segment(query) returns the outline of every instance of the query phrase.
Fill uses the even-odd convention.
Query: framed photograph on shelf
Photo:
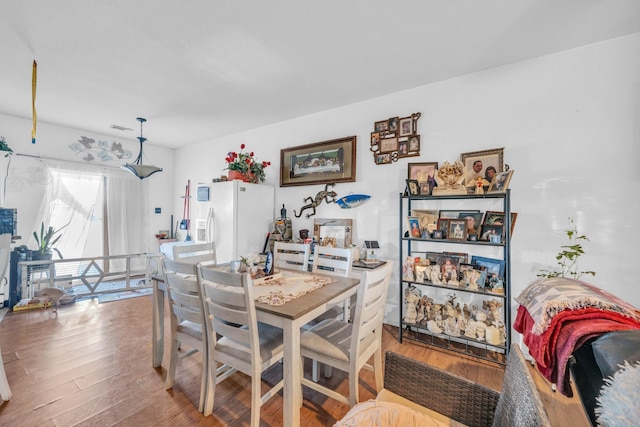
[[[483,225],[481,228],[481,234],[478,240],[484,241],[488,241],[494,243],[501,243],[503,240],[503,235],[504,225]]]
[[[340,248],[346,248],[351,246],[352,240],[352,219],[328,219],[316,218],[314,221],[314,228],[313,235],[318,243],[324,246],[332,246]]]
[[[494,177],[490,184],[487,194],[505,193],[508,188],[513,173],[513,169],[505,172],[498,172]]]
[[[462,215],[466,215],[467,213],[471,213],[476,214],[481,212],[478,210],[440,210],[439,213],[439,217],[442,218],[455,219],[459,219]]]
[[[438,162],[425,162],[421,163],[408,163],[408,179],[414,179],[420,182],[428,182],[429,177],[434,177],[436,172],[438,168]]]
[[[486,211],[483,221],[483,225],[505,225],[505,213],[496,211]],[[517,218],[517,213],[513,212],[511,214],[511,222],[510,233],[512,237],[513,235],[514,229]]]
[[[356,182],[356,136],[349,137],[294,147],[281,149],[280,187],[347,182]]]
[[[419,191],[421,196],[427,196],[431,194],[431,188],[428,182],[419,182]]]
[[[443,283],[447,283],[452,280],[458,280],[458,273],[459,263],[457,258],[452,257],[442,254],[437,260],[437,265],[439,266],[442,277]]]
[[[504,168],[503,154],[504,148],[493,149],[473,152],[463,153],[461,155],[461,160],[464,166],[465,180],[465,186],[475,186],[478,175],[490,183],[492,181],[491,172],[496,173],[502,172]]]
[[[458,219],[462,219],[466,221],[467,230],[467,234],[470,235],[474,234],[477,235],[480,233],[480,228],[482,224],[484,214],[481,212],[463,212],[458,214]]]
[[[411,209],[411,215],[419,218],[420,226],[422,230],[426,229],[431,233],[436,227],[437,229],[438,211],[436,210],[429,210]]]
[[[430,261],[431,264],[437,264],[437,259],[443,254],[440,252],[434,252],[429,251],[425,252],[425,258]]]
[[[446,251],[441,254],[452,257],[458,259],[459,264],[467,264],[469,261],[469,257],[468,253],[460,252],[450,252]]]
[[[472,256],[471,264],[479,268],[487,271],[488,276],[496,274],[499,279],[504,280],[505,260],[488,258],[477,256]]]
[[[409,217],[406,217],[407,224],[407,228],[409,231],[409,236],[413,238],[421,238],[422,234],[418,217],[411,216],[407,216]]]
[[[449,224],[450,219],[443,218],[439,218],[437,224],[437,230],[441,231],[443,233],[443,237],[441,238],[448,238]]]
[[[416,196],[420,195],[419,189],[419,185],[417,180],[407,179],[406,181],[407,191],[409,196]]]
[[[467,240],[467,232],[466,221],[464,220],[451,219],[449,222],[449,229],[446,237],[450,240]]]
[[[463,271],[463,277],[461,280],[468,289],[473,290],[479,290],[485,288],[486,282],[487,272],[483,270],[475,268],[474,269],[472,265],[471,268],[465,268]]]

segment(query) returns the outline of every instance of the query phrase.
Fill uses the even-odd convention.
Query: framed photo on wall
[[[283,149],[281,150],[280,181],[280,187],[347,182],[356,182],[356,135],[344,138]]]

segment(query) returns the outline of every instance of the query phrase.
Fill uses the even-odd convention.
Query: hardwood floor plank
[[[13,400],[0,405],[0,424],[34,426],[112,425],[129,426],[149,425],[160,426],[225,426],[248,425],[250,414],[250,378],[238,372],[217,386],[213,415],[205,418],[197,410],[202,362],[199,353],[178,362],[173,390],[165,390],[164,384],[168,363],[169,331],[165,331],[166,348],[162,368],[151,368],[151,296],[146,296],[102,304],[94,300],[84,300],[60,308],[57,315],[50,311],[38,310],[9,314],[0,323],[0,337],[7,376],[13,392]],[[383,331],[383,350],[391,350],[454,372],[499,390],[502,382],[502,366],[434,348],[409,340],[397,342],[397,328],[385,324]],[[346,414],[348,406],[304,388],[301,422],[304,427],[330,426]],[[283,398],[281,392],[264,404],[261,410],[261,426],[281,426]],[[362,370],[359,377],[360,401],[376,397],[372,371]],[[335,369],[330,380],[321,376],[320,382],[345,393],[348,388],[346,374]],[[282,378],[282,367],[277,365],[263,374],[263,391]],[[310,376],[311,362],[305,361],[305,375]],[[165,326],[170,324],[167,309],[165,313]]]

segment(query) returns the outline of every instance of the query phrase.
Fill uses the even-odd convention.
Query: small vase
[[[231,180],[240,180],[244,181],[244,175],[241,171],[235,170],[229,170],[228,173],[228,179]]]

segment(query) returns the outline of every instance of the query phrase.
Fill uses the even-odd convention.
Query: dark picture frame
[[[462,212],[458,214],[458,219],[466,220],[467,234],[469,235],[474,234],[479,235],[483,221],[484,214],[481,212]]]
[[[412,135],[414,134],[413,120],[411,116],[407,117],[406,117],[399,119],[399,122],[398,133],[400,137]]]
[[[482,225],[479,240],[484,241],[491,241],[491,236],[499,236],[498,242],[492,242],[495,243],[502,243],[504,239],[504,225]]]
[[[387,164],[392,163],[392,158],[391,153],[381,153],[377,152],[372,154],[374,154],[375,163],[378,164]]]
[[[347,137],[289,148],[281,149],[280,162],[280,187],[347,182],[356,182],[356,136]]]
[[[504,148],[497,148],[493,149],[464,153],[461,153],[461,160],[464,166],[465,180],[465,186],[475,186],[475,172],[473,169],[473,164],[478,160],[482,161],[483,166],[481,172],[481,176],[485,179],[487,168],[493,167],[497,173],[504,171],[504,160],[503,156]],[[492,180],[486,180],[490,183]]]
[[[467,240],[467,228],[465,219],[461,220],[453,219],[449,221],[447,237],[448,240],[457,240],[462,241]]]
[[[505,213],[498,211],[487,211],[484,216],[482,224],[485,225],[505,225]],[[511,212],[511,220],[510,235],[513,236],[515,224],[517,219],[517,212]]]
[[[428,181],[429,176],[434,177],[436,172],[438,169],[438,162],[423,162],[419,163],[408,163],[407,170],[408,171],[407,178],[410,179],[414,179],[420,182]]]
[[[418,196],[420,195],[419,188],[419,184],[417,180],[409,179],[407,179],[406,182],[407,192],[409,196]]]

